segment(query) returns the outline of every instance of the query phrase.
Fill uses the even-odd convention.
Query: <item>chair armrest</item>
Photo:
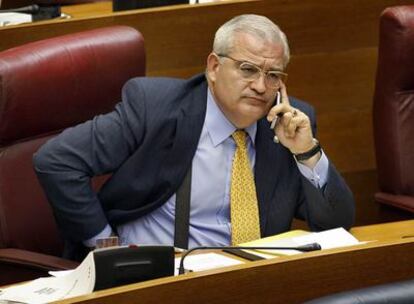
[[[375,200],[380,203],[391,205],[411,212],[414,212],[414,197],[402,195],[390,194],[391,193],[377,192],[379,193],[375,193]]]
[[[38,269],[47,271],[52,270],[67,270],[76,268],[80,263],[73,261],[54,256],[29,251],[20,249],[10,248],[5,249],[0,249],[0,263],[4,263],[13,264],[21,266],[25,266]]]

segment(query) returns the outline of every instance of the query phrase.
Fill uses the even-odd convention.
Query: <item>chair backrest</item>
[[[129,78],[145,75],[145,54],[143,36],[132,27],[114,26],[39,41],[0,52],[0,248],[15,248],[53,255],[61,256],[62,242],[59,236],[51,209],[34,173],[32,163],[32,155],[47,139],[57,134],[63,129],[89,119],[98,114],[110,111],[121,98],[121,88]]]
[[[414,212],[414,6],[397,6],[385,9],[380,18],[380,35],[376,82],[373,107],[374,136],[379,186],[381,192],[376,194],[376,201],[397,206]]]

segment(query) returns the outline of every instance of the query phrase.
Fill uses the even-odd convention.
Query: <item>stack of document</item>
[[[81,264],[74,270],[54,272],[49,272],[53,275],[50,277],[40,278],[29,282],[0,290],[0,303],[9,303],[6,301],[11,301],[21,303],[42,304],[77,296],[84,295],[92,292],[95,284],[95,267],[93,255],[91,251]]]
[[[318,243],[322,249],[329,249],[362,244],[351,234],[342,228],[338,228],[319,232],[311,232],[300,230],[294,230],[274,236],[268,237],[245,243],[239,244],[240,246],[257,247],[261,246],[265,247],[296,247],[312,243]],[[293,255],[303,253],[296,250],[248,250],[249,253],[268,259],[269,258],[273,258],[279,256]]]
[[[0,26],[15,25],[23,23],[32,22],[32,15],[28,14],[20,13],[9,12],[11,13],[0,13]]]

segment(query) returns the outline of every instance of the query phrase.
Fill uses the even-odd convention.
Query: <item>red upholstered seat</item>
[[[129,78],[145,75],[145,54],[143,36],[134,29],[126,26],[115,26],[43,40],[0,52],[0,285],[31,279],[47,274],[47,270],[69,269],[75,267],[77,263],[60,258],[62,251],[62,243],[53,216],[52,211],[34,173],[32,162],[32,155],[47,139],[58,133],[63,129],[91,118],[97,114],[110,111],[121,98],[121,88]]]
[[[387,8],[380,17],[380,35],[379,50],[373,111],[375,148],[380,192],[375,194],[376,201],[414,212],[414,6],[398,6]]]

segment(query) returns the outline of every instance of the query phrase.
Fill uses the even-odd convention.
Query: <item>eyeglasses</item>
[[[288,74],[280,71],[265,71],[261,68],[255,64],[244,61],[237,60],[227,55],[218,54],[217,56],[230,59],[238,64],[238,70],[242,78],[243,78],[249,81],[253,81],[258,80],[262,73],[264,75],[265,83],[267,87],[277,89],[281,86],[281,82],[285,83],[287,79]]]

